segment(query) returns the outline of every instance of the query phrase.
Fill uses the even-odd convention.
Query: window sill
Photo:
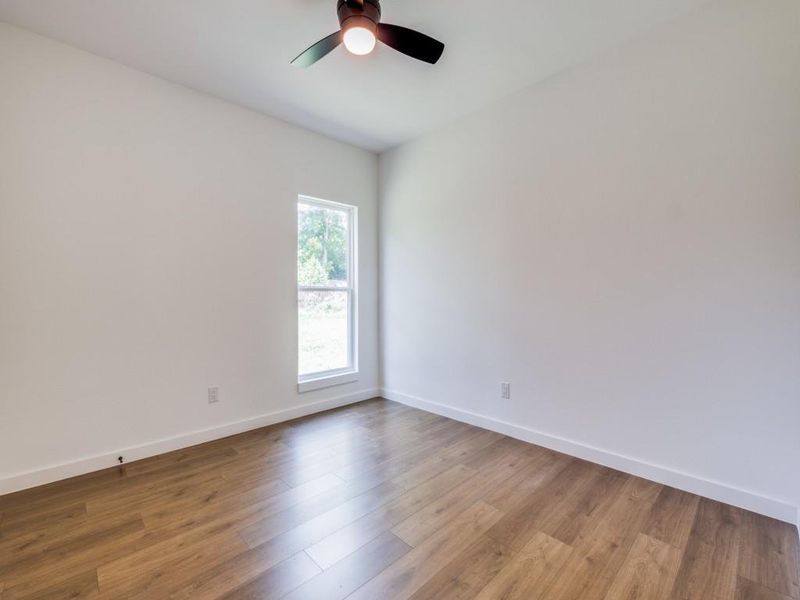
[[[323,376],[298,382],[298,392],[302,393],[325,388],[341,385],[358,381],[358,371],[352,371],[334,375]]]

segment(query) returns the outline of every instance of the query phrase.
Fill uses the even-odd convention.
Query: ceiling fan
[[[403,27],[380,22],[381,13],[380,0],[337,0],[337,10],[340,26],[340,30],[315,43],[294,59],[291,64],[302,67],[307,67],[315,63],[343,43],[348,51],[356,55],[367,55],[373,50],[378,40],[398,51],[411,57],[434,65],[443,54],[444,44],[422,33]]]

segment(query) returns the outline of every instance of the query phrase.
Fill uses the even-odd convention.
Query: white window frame
[[[342,368],[300,375],[299,370],[299,344],[298,348],[298,389],[300,393],[353,382],[358,380],[358,308],[357,296],[358,288],[357,282],[358,262],[358,210],[355,206],[299,194],[297,201],[297,208],[302,204],[321,208],[338,210],[346,213],[348,220],[348,250],[347,264],[348,278],[347,287],[302,285],[297,281],[297,303],[301,292],[321,291],[348,292],[348,366]],[[300,256],[296,254],[295,261],[295,273],[297,273],[297,266]],[[299,334],[299,311],[298,313],[298,336]]]

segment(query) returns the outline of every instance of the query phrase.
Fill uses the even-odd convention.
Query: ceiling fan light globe
[[[343,39],[346,49],[351,53],[355,55],[366,55],[370,53],[374,50],[376,43],[376,38],[374,33],[367,28],[358,26],[360,27],[350,27],[344,33]]]

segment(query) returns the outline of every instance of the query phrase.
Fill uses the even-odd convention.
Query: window
[[[356,333],[356,208],[352,206],[309,198],[301,196],[298,201],[298,249],[297,256],[298,290],[298,383],[301,392],[356,380],[357,368]]]

